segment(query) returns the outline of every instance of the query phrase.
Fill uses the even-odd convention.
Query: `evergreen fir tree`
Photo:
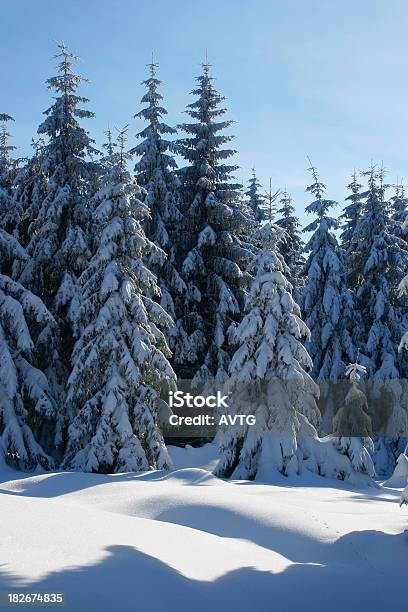
[[[400,452],[400,438],[405,438],[408,425],[408,417],[400,381],[401,365],[397,350],[400,339],[404,329],[404,310],[396,292],[407,265],[407,255],[403,240],[395,235],[395,228],[390,204],[386,197],[387,186],[384,182],[384,170],[373,167],[365,174],[368,178],[368,189],[364,194],[364,202],[361,216],[356,228],[357,239],[351,256],[353,269],[357,271],[355,282],[357,311],[365,314],[362,318],[363,328],[360,349],[362,362],[367,368],[372,383],[369,394],[369,400],[373,413],[373,428],[377,435],[375,439],[375,466],[378,474],[389,474],[394,468],[395,462]]]
[[[352,267],[358,272],[356,280],[356,307],[364,316],[364,336],[367,340],[360,348],[365,360],[363,364],[367,367],[370,377],[380,379],[399,378],[396,341],[399,335],[401,317],[398,312],[397,288],[407,264],[406,252],[402,247],[401,240],[395,237],[390,211],[390,206],[385,197],[386,186],[383,179],[384,172],[373,167],[364,175],[368,176],[368,190],[364,194],[364,203],[361,216],[356,228],[356,240],[352,255]]]
[[[215,90],[209,66],[206,62],[193,94],[198,98],[188,106],[187,114],[194,120],[179,127],[188,135],[177,143],[179,151],[189,165],[178,172],[182,182],[183,198],[182,211],[184,215],[183,220],[176,228],[178,268],[187,286],[186,294],[177,300],[176,311],[178,322],[178,335],[174,351],[174,362],[177,373],[182,377],[203,381],[215,376],[222,379],[226,376],[230,358],[226,332],[231,323],[239,320],[248,278],[244,268],[251,257],[251,248],[242,237],[251,224],[239,206],[239,185],[232,182],[231,175],[238,167],[225,163],[235,152],[222,147],[233,138],[223,132],[231,125],[231,121],[219,119],[227,112],[222,106],[224,98]]]
[[[41,178],[46,183],[45,196],[38,205],[33,203],[27,207],[32,210],[33,218],[28,221],[31,238],[26,250],[30,256],[19,277],[21,283],[40,297],[53,315],[57,323],[57,331],[47,329],[49,347],[41,367],[46,372],[56,398],[61,408],[64,400],[64,393],[74,339],[73,329],[79,306],[80,294],[78,280],[90,256],[88,240],[89,213],[88,196],[88,182],[92,174],[94,165],[87,160],[87,155],[93,151],[90,137],[80,124],[78,120],[92,117],[93,113],[79,107],[89,100],[76,94],[83,79],[73,72],[74,55],[61,42],[58,46],[59,52],[55,57],[58,61],[58,74],[47,81],[48,88],[56,92],[54,103],[45,113],[46,118],[37,131],[46,141],[38,153]],[[64,444],[66,421],[64,411],[59,409],[57,413],[56,443],[61,452]]]
[[[406,267],[403,273],[405,273],[408,266],[408,223],[405,222],[408,217],[408,199],[405,195],[404,186],[397,181],[395,188],[395,195],[390,199],[393,225],[394,226],[393,233],[397,236],[399,246],[405,253],[406,263]],[[399,336],[404,335],[408,327],[408,296],[406,292],[399,290],[397,315],[400,328]],[[404,351],[399,351],[399,369],[400,375],[404,380],[403,384],[408,384],[408,354]],[[404,280],[400,280],[400,287],[404,286]]]
[[[38,467],[51,468],[54,460],[46,453],[53,450],[53,426],[56,408],[46,375],[38,367],[38,356],[44,348],[42,335],[45,327],[54,325],[53,318],[39,298],[3,273],[10,261],[19,259],[28,260],[28,255],[14,237],[0,228],[0,452],[9,464],[23,470],[33,470]]]
[[[356,171],[354,171],[350,182],[347,186],[351,193],[346,198],[346,202],[348,202],[339,218],[341,231],[340,238],[340,242],[341,248],[344,254],[344,263],[346,283],[354,302],[355,289],[360,271],[357,264],[354,251],[358,240],[357,227],[362,213],[364,201],[364,195],[362,191],[363,186],[358,180]],[[349,319],[349,329],[354,345],[361,348],[365,341],[364,332],[364,325],[362,319],[362,313],[354,307],[352,315],[352,320]],[[349,361],[354,361],[357,357],[349,355]]]
[[[349,460],[342,465],[340,470],[334,474],[337,478],[350,480],[354,482],[366,481],[370,482],[375,474],[374,465],[371,456],[374,450],[374,445],[372,439],[372,425],[368,409],[367,399],[364,393],[358,386],[361,374],[366,372],[366,368],[356,363],[347,365],[346,376],[350,378],[351,386],[347,393],[343,404],[336,414],[333,421],[333,432],[332,443],[337,450]]]
[[[253,217],[256,222],[260,223],[265,217],[265,213],[264,209],[265,203],[265,196],[260,191],[262,187],[257,178],[255,168],[252,168],[252,175],[248,182],[248,187],[245,193],[246,199],[246,204]]]
[[[408,274],[406,274],[400,283],[398,288],[400,297],[408,295]],[[399,347],[399,352],[403,349],[408,349],[408,330],[404,331]],[[402,225],[403,232],[408,232],[408,212]]]
[[[230,332],[230,339],[237,347],[230,364],[228,386],[232,413],[256,415],[256,425],[238,424],[228,427],[219,435],[221,459],[216,469],[216,475],[236,478],[253,479],[277,470],[285,475],[300,473],[302,459],[308,459],[307,448],[299,448],[302,437],[316,437],[314,426],[318,425],[320,416],[314,399],[318,396],[318,389],[306,371],[311,369],[312,362],[302,343],[303,338],[309,338],[309,330],[300,317],[300,310],[292,298],[290,287],[285,275],[288,270],[276,246],[279,235],[279,228],[268,224],[263,230],[264,250],[260,251],[249,267],[254,276],[252,286],[246,300],[245,315],[241,323]],[[266,231],[270,237],[266,241]]]
[[[169,468],[171,463],[156,421],[160,390],[174,388],[175,376],[167,358],[170,354],[162,329],[171,325],[172,321],[160,305],[149,297],[159,292],[155,277],[142,263],[148,258],[156,264],[165,254],[146,238],[141,225],[149,211],[139,198],[144,194],[126,168],[127,157],[124,151],[125,135],[122,131],[119,138],[121,148],[115,163],[111,156],[111,169],[103,178],[103,185],[95,197],[94,224],[94,240],[96,250],[81,278],[83,298],[78,317],[78,339],[73,354],[73,368],[68,383],[67,405],[71,423],[68,432],[68,444],[64,464],[64,468],[95,472],[141,471],[151,468]]]
[[[341,230],[340,243],[347,256],[353,251],[354,245],[357,239],[356,234],[356,228],[362,212],[363,201],[363,197],[361,192],[362,186],[358,181],[356,172],[354,171],[351,182],[347,186],[351,193],[346,198],[347,205],[343,208],[343,213],[340,217],[341,225]],[[356,271],[352,270],[348,270],[348,277],[351,284],[355,277]]]
[[[406,227],[404,223],[408,213],[408,199],[405,195],[404,185],[396,183],[395,190],[395,195],[390,199],[391,203],[392,218],[395,224],[395,232],[398,237],[403,239],[406,242],[408,242],[408,227]]]
[[[44,144],[43,138],[36,141],[32,140],[32,146],[34,150],[34,154],[17,173],[14,183],[14,206],[19,212],[18,236],[22,246],[27,247],[30,242],[33,228],[32,224],[36,221],[42,201],[46,198],[47,180],[42,164],[41,151]],[[17,275],[18,267],[15,265]]]
[[[15,121],[12,117],[6,114],[0,114],[0,208],[0,228],[17,237],[18,237],[17,229],[20,219],[19,211],[14,204],[13,199],[13,185],[17,163],[11,157],[11,153],[17,148],[9,143],[11,135],[8,130],[7,125],[8,121]]]
[[[298,219],[295,214],[295,210],[291,197],[285,189],[280,200],[280,206],[277,211],[278,218],[276,221],[276,225],[284,230],[284,233],[279,248],[289,269],[288,279],[293,287],[295,301],[299,303],[301,295],[301,289],[303,285],[303,280],[300,275],[304,263],[302,253],[304,245],[300,235],[300,224]]]
[[[134,116],[146,120],[147,126],[136,136],[142,141],[129,152],[140,157],[135,166],[135,171],[138,184],[145,189],[144,203],[149,209],[149,216],[143,224],[147,238],[162,249],[167,257],[158,263],[155,255],[156,264],[146,259],[146,265],[157,277],[161,293],[160,304],[175,321],[176,317],[173,295],[182,297],[187,288],[176,267],[174,242],[172,236],[181,218],[181,214],[178,208],[179,182],[175,174],[176,164],[173,154],[174,146],[165,136],[175,134],[176,130],[164,123],[162,119],[168,112],[161,106],[162,96],[159,92],[161,81],[156,77],[158,65],[153,62],[149,65],[150,76],[144,83],[148,91],[140,102],[147,106]],[[174,333],[170,334],[171,345],[174,340]]]
[[[55,101],[45,113],[47,117],[38,129],[39,134],[44,135],[47,141],[41,152],[41,168],[47,177],[47,192],[31,225],[32,238],[27,248],[30,255],[30,261],[22,273],[21,281],[35,291],[58,317],[68,349],[64,358],[69,361],[71,329],[77,306],[78,292],[77,279],[85,267],[90,255],[87,239],[89,216],[87,181],[90,176],[90,164],[85,157],[92,151],[92,141],[78,120],[94,116],[90,111],[81,109],[79,105],[89,101],[85,98],[77,95],[77,90],[84,79],[74,74],[73,67],[75,56],[61,43],[56,57],[59,61],[58,74],[47,81],[48,87],[56,92]]]
[[[303,304],[306,324],[311,330],[311,336],[307,346],[313,362],[313,378],[321,380],[337,380],[342,377],[346,362],[355,356],[356,351],[349,333],[350,325],[353,321],[353,304],[351,295],[346,286],[344,276],[344,259],[333,230],[338,226],[336,220],[328,215],[329,209],[337,203],[323,198],[326,188],[319,178],[313,165],[310,169],[314,181],[307,189],[316,199],[306,207],[307,213],[315,213],[317,217],[304,231],[314,232],[305,248],[309,255],[303,270],[306,279]]]
[[[272,185],[272,180],[270,177],[269,182],[269,190],[265,194],[264,200],[261,204],[262,209],[264,217],[271,225],[274,222],[276,213],[276,203],[277,199],[282,192],[278,189],[273,192]]]

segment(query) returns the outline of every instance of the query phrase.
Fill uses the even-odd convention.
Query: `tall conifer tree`
[[[40,209],[41,204],[46,196],[47,184],[46,174],[42,166],[41,151],[45,141],[41,138],[36,141],[32,140],[32,145],[34,152],[33,156],[18,170],[14,184],[14,205],[19,213],[18,235],[21,243],[26,248],[31,239],[31,235]],[[19,267],[15,266],[15,275]]]
[[[19,276],[20,282],[41,298],[57,320],[57,332],[47,329],[49,347],[43,369],[47,371],[60,405],[63,401],[66,379],[69,368],[74,335],[73,330],[75,318],[78,311],[80,294],[78,280],[91,254],[88,241],[88,231],[90,216],[88,186],[92,167],[86,156],[93,151],[92,142],[88,134],[78,121],[92,117],[93,113],[80,107],[87,99],[76,93],[84,79],[73,72],[75,57],[61,42],[56,57],[58,64],[58,74],[47,81],[48,88],[55,92],[54,102],[45,112],[46,118],[37,131],[46,140],[39,153],[39,158],[46,185],[43,199],[39,204],[31,207],[33,218],[29,224],[31,236],[27,249],[30,258]],[[58,412],[56,443],[61,447],[66,425],[64,413],[61,408]]]
[[[277,248],[279,229],[268,224],[263,229],[263,247],[248,267],[254,276],[250,291],[246,299],[244,319],[230,334],[231,342],[237,348],[230,363],[227,387],[230,392],[231,412],[237,414],[252,415],[256,416],[256,423],[252,425],[237,423],[222,430],[219,436],[221,458],[215,472],[221,476],[248,479],[265,476],[276,470],[285,475],[299,474],[303,457],[307,459],[308,449],[299,450],[299,442],[302,436],[317,436],[314,426],[319,425],[320,415],[315,401],[318,396],[318,389],[306,372],[312,368],[311,360],[301,341],[309,336],[309,330],[300,317],[300,310],[292,297],[289,284],[285,276],[288,270]]]
[[[367,368],[369,377],[372,381],[370,387],[369,402],[373,410],[373,429],[380,436],[375,439],[376,452],[375,457],[376,472],[387,473],[392,470],[399,452],[400,438],[406,436],[408,424],[408,416],[402,400],[402,389],[399,379],[402,373],[401,366],[402,362],[398,355],[398,343],[404,330],[404,310],[403,305],[397,294],[399,285],[407,268],[407,254],[404,241],[395,235],[395,223],[392,218],[392,207],[386,196],[387,186],[384,182],[384,170],[372,167],[364,174],[368,181],[368,189],[363,193],[364,200],[361,215],[356,228],[356,241],[350,256],[350,267],[356,271],[355,286],[357,311],[364,314],[362,318],[363,326],[360,345],[361,361]]]
[[[256,222],[260,223],[265,217],[265,213],[264,209],[265,203],[265,195],[261,193],[262,187],[257,177],[256,173],[255,168],[252,168],[252,175],[248,182],[248,186],[245,193],[246,199],[246,203],[250,212],[254,218]]]
[[[375,473],[374,465],[371,455],[375,449],[372,439],[372,425],[366,396],[358,384],[362,373],[366,372],[365,368],[354,362],[346,367],[346,376],[350,379],[351,383],[342,405],[337,412],[333,421],[333,435],[331,439],[334,446],[345,458],[344,462],[334,475],[338,478],[349,480],[356,483],[362,482],[371,484]]]
[[[82,287],[82,301],[77,320],[79,337],[73,352],[73,368],[68,382],[67,409],[71,423],[68,430],[68,443],[64,464],[66,468],[94,472],[140,471],[152,468],[168,468],[171,464],[157,420],[160,390],[174,389],[175,375],[167,359],[170,354],[162,329],[171,325],[172,321],[160,305],[150,297],[159,292],[155,277],[142,263],[148,258],[155,263],[163,257],[163,252],[145,237],[141,224],[149,212],[139,198],[144,193],[127,170],[127,156],[124,151],[125,135],[123,130],[119,136],[120,151],[110,159],[110,167],[95,198],[93,237],[96,250],[80,279]]]
[[[346,286],[344,275],[344,259],[333,230],[338,226],[336,220],[327,213],[337,203],[324,198],[326,188],[319,178],[313,165],[310,169],[314,182],[306,189],[316,198],[305,210],[316,215],[316,219],[304,230],[313,233],[306,247],[309,255],[304,268],[306,279],[303,304],[306,324],[311,330],[311,337],[307,347],[313,361],[313,377],[322,380],[336,380],[342,377],[346,363],[356,356],[355,349],[348,330],[353,316],[353,306],[351,295]]]
[[[299,230],[300,224],[295,212],[295,208],[290,194],[285,190],[282,194],[277,212],[277,216],[276,225],[284,230],[284,233],[279,248],[289,269],[288,278],[293,288],[293,294],[297,303],[300,303],[303,283],[303,279],[300,275],[304,262],[302,253],[304,246]]]
[[[93,113],[78,106],[89,101],[76,93],[84,79],[73,72],[74,55],[61,43],[56,57],[58,61],[58,74],[47,81],[48,87],[56,92],[55,101],[45,113],[46,118],[37,131],[45,136],[46,142],[41,152],[41,164],[47,178],[47,191],[32,225],[32,238],[27,248],[31,257],[30,262],[21,275],[21,280],[32,288],[61,319],[61,324],[66,327],[74,315],[78,290],[77,279],[83,270],[90,255],[87,234],[89,219],[89,212],[87,182],[90,176],[90,164],[87,160],[87,156],[92,150],[92,141],[78,120],[92,117]]]
[[[54,319],[39,298],[4,273],[10,266],[11,261],[28,259],[27,254],[15,238],[0,228],[0,453],[11,466],[24,470],[32,470],[38,467],[49,468],[54,464],[49,453],[54,451],[54,426],[56,415],[56,407],[46,375],[39,367],[41,353],[48,348],[43,345],[43,332],[46,327],[55,328]]]
[[[408,242],[408,229],[405,225],[405,220],[408,214],[408,199],[405,194],[405,190],[404,185],[396,183],[394,196],[390,199],[392,210],[392,218],[395,223],[395,232],[397,236],[401,238],[406,242]]]
[[[365,174],[368,179],[368,189],[364,194],[364,202],[361,215],[356,228],[356,243],[350,256],[352,268],[356,271],[356,287],[357,309],[364,314],[364,332],[365,342],[360,348],[366,359],[364,364],[368,370],[369,376],[380,379],[395,378],[399,376],[397,360],[397,350],[396,341],[399,326],[397,288],[407,264],[407,257],[400,240],[395,238],[394,223],[391,217],[391,207],[386,198],[386,188],[383,169],[378,171],[373,167]]]
[[[12,152],[17,148],[9,143],[11,135],[8,130],[7,123],[15,120],[7,114],[0,114],[0,228],[17,237],[18,237],[18,225],[20,221],[20,210],[17,208],[13,199],[13,185],[17,163],[12,158]]]
[[[187,113],[193,121],[180,126],[187,136],[178,141],[179,152],[189,164],[178,172],[182,183],[183,198],[182,209],[184,217],[176,232],[178,237],[177,256],[180,271],[187,286],[187,291],[176,307],[176,317],[182,321],[174,353],[175,368],[180,376],[202,381],[215,376],[225,379],[230,359],[227,337],[227,330],[231,323],[239,320],[249,276],[243,271],[251,255],[251,250],[242,237],[246,227],[250,227],[250,221],[239,207],[239,185],[233,182],[231,175],[238,167],[225,162],[235,153],[223,146],[232,140],[232,135],[224,134],[233,122],[221,118],[227,113],[223,103],[224,99],[214,87],[209,64],[205,63],[197,87],[193,90],[196,100],[188,106]]]
[[[147,238],[161,248],[167,257],[159,262],[146,261],[146,265],[156,274],[161,293],[160,302],[163,307],[175,321],[176,315],[173,296],[177,294],[181,299],[187,288],[176,267],[176,256],[174,244],[174,234],[181,219],[181,214],[178,207],[179,201],[179,182],[175,174],[176,164],[173,153],[175,145],[165,137],[176,134],[176,130],[165,123],[162,118],[168,113],[162,105],[162,96],[159,91],[162,82],[157,78],[158,64],[153,62],[149,65],[150,77],[143,83],[148,90],[140,102],[146,106],[134,116],[145,121],[147,125],[136,137],[142,141],[130,151],[139,157],[135,167],[135,172],[138,184],[145,189],[144,204],[149,208],[149,217],[144,220],[144,227]],[[173,327],[169,332],[171,344],[173,344],[175,335]]]
[[[408,295],[408,274],[406,274],[401,281],[398,288],[400,297]],[[408,349],[408,329],[406,332],[405,329],[399,346],[399,350]],[[403,232],[408,231],[408,212],[402,225]]]
[[[340,226],[341,230],[340,243],[347,256],[348,256],[353,249],[357,238],[356,233],[356,229],[362,210],[363,202],[363,198],[361,190],[362,186],[358,181],[356,171],[354,171],[350,182],[347,186],[351,193],[346,198],[347,205],[344,207],[342,215],[340,215]],[[355,275],[355,271],[350,270],[350,283]]]

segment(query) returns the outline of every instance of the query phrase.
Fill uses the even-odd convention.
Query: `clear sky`
[[[265,186],[271,175],[275,184],[292,192],[301,219],[305,221],[304,206],[311,200],[303,190],[309,182],[306,155],[310,156],[328,187],[328,197],[342,201],[346,193],[345,185],[353,169],[364,169],[372,161],[385,164],[389,171],[389,181],[393,183],[397,176],[408,178],[408,77],[408,2],[401,0],[80,0],[0,0],[0,111],[13,115],[17,121],[11,127],[21,155],[28,153],[30,141],[51,99],[44,80],[55,73],[52,57],[55,41],[62,40],[80,56],[79,71],[90,80],[82,92],[92,100],[88,108],[96,113],[96,119],[86,123],[99,144],[106,125],[121,126],[129,122],[130,146],[134,144],[133,135],[141,126],[132,116],[140,109],[139,102],[144,90],[140,82],[146,75],[146,66],[153,51],[160,64],[159,76],[166,82],[163,91],[171,125],[180,122],[207,48],[218,88],[227,98],[236,139],[238,178],[246,180],[253,164]]]

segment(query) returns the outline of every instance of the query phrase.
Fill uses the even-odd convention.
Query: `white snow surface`
[[[408,543],[408,511],[399,508],[400,490],[383,487],[358,489],[313,475],[285,478],[276,483],[230,482],[218,479],[209,472],[214,463],[214,444],[198,449],[169,448],[177,469],[171,472],[157,471],[139,474],[102,475],[66,472],[23,475],[0,464],[0,591],[64,592],[67,600],[62,610],[168,612],[192,609],[196,612],[243,611],[279,612],[329,610],[334,612],[346,609],[375,612],[387,609],[405,609]]]
[[[397,460],[397,464],[392,475],[384,484],[389,487],[403,488],[408,485],[408,456],[404,453],[402,453]]]

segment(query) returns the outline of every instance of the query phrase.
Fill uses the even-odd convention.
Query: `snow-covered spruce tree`
[[[19,240],[23,247],[27,247],[31,239],[32,224],[37,218],[41,204],[46,197],[47,181],[45,173],[42,166],[41,149],[45,142],[41,138],[36,141],[32,140],[32,146],[34,150],[33,156],[18,170],[14,183],[14,205],[19,214],[18,234]],[[19,274],[17,265],[16,267],[15,274]]]
[[[405,434],[400,437],[398,441],[399,445],[394,445],[394,457],[402,461],[401,455],[396,455],[400,450],[406,457],[406,461],[408,461],[408,417],[407,415],[407,426]],[[408,385],[407,375],[405,373],[404,378],[401,382],[402,390],[401,399],[401,403],[408,416]],[[400,354],[408,352],[408,325],[407,325],[401,339],[398,350]],[[408,296],[408,274],[406,274],[400,283],[398,289],[400,298]],[[403,237],[408,236],[408,212],[403,223],[402,222]],[[401,503],[408,503],[408,483],[401,497]]]
[[[404,296],[408,295],[408,274],[406,274],[399,284],[399,295]],[[399,347],[399,350],[406,349],[408,350],[408,330],[403,333]],[[403,230],[408,232],[408,213],[403,224]]]
[[[316,199],[306,208],[307,212],[316,214],[316,218],[305,230],[313,233],[305,248],[309,254],[303,269],[305,280],[303,299],[303,308],[305,321],[311,332],[310,340],[305,345],[312,358],[313,364],[312,376],[320,385],[320,408],[323,416],[322,425],[322,433],[331,433],[332,422],[338,400],[338,392],[336,381],[343,377],[346,364],[356,358],[356,350],[350,333],[354,320],[353,296],[346,286],[344,264],[344,255],[339,246],[333,230],[337,228],[337,221],[328,214],[335,202],[324,198],[326,188],[319,178],[313,165],[310,169],[314,181],[307,189]]]
[[[402,279],[402,280],[399,287],[400,295],[408,295],[408,275]],[[399,348],[400,352],[403,349],[408,349],[408,331],[406,331],[402,337],[400,343]]]
[[[0,113],[0,208],[0,228],[6,231],[16,237],[18,236],[17,231],[20,218],[20,212],[13,200],[13,185],[16,169],[16,163],[11,157],[11,153],[17,148],[10,144],[9,140],[11,135],[8,131],[7,124],[10,121],[14,121],[13,117]]]
[[[46,469],[52,467],[53,461],[46,451],[53,448],[53,428],[56,407],[51,394],[46,376],[37,366],[39,352],[41,352],[42,334],[45,327],[53,325],[53,318],[39,298],[3,273],[10,261],[18,259],[28,260],[28,255],[14,237],[0,229],[0,453],[11,466],[26,470],[33,470],[40,466]]]
[[[391,199],[392,218],[395,223],[395,232],[397,236],[401,238],[406,242],[408,242],[408,227],[404,224],[408,214],[408,199],[405,195],[405,191],[404,186],[397,183],[395,187],[395,194]]]
[[[73,367],[68,383],[67,406],[71,422],[68,432],[68,442],[64,464],[65,468],[93,472],[141,471],[151,468],[167,469],[171,464],[157,420],[160,389],[174,388],[175,375],[167,359],[170,353],[162,329],[172,324],[171,319],[159,304],[148,297],[159,292],[155,277],[143,264],[147,257],[156,264],[165,254],[147,239],[140,224],[149,212],[141,200],[141,190],[126,168],[127,159],[124,150],[124,133],[121,133],[121,152],[104,179],[104,184],[95,197],[93,234],[96,251],[81,277],[82,301],[78,316],[79,338],[75,346],[72,359]]]
[[[185,294],[176,300],[177,338],[174,349],[174,367],[180,377],[204,381],[212,377],[225,378],[230,358],[226,332],[231,322],[239,320],[249,275],[242,271],[251,257],[251,247],[244,239],[244,234],[251,226],[251,221],[238,206],[240,186],[232,182],[231,174],[238,167],[224,163],[234,154],[233,150],[222,147],[233,138],[223,132],[231,125],[231,121],[221,119],[226,111],[222,106],[223,98],[214,87],[209,64],[203,65],[203,73],[197,80],[199,85],[192,92],[197,98],[185,111],[193,119],[193,123],[184,123],[180,127],[187,135],[178,142],[178,150],[189,164],[179,171],[183,195],[182,207],[183,219],[175,229],[178,268],[187,286]]]
[[[265,196],[260,192],[262,188],[260,183],[257,178],[255,168],[252,168],[252,175],[248,182],[248,186],[245,193],[246,199],[246,204],[253,217],[256,222],[260,223],[265,217],[264,207],[265,205]]]
[[[353,251],[354,269],[358,271],[355,283],[356,291],[356,310],[363,313],[363,336],[366,340],[360,345],[361,361],[367,368],[371,384],[369,395],[369,403],[373,411],[373,430],[382,436],[375,439],[376,450],[375,463],[377,473],[386,474],[393,470],[400,451],[399,438],[406,436],[408,414],[401,399],[400,368],[397,349],[403,331],[404,309],[397,295],[398,287],[407,268],[407,254],[402,240],[395,235],[390,204],[386,197],[386,186],[384,182],[384,170],[373,167],[365,174],[368,178],[368,189],[364,194],[364,202],[361,216],[356,228],[357,239]]]
[[[284,233],[279,248],[289,269],[288,280],[292,283],[295,301],[298,303],[300,299],[301,288],[303,287],[303,279],[300,275],[304,262],[302,253],[304,247],[299,230],[300,224],[295,212],[292,199],[286,189],[282,194],[277,212],[277,216],[276,225],[284,230]]]
[[[344,259],[333,230],[338,226],[336,220],[328,215],[329,209],[337,203],[323,198],[326,188],[319,178],[313,165],[310,169],[314,181],[307,189],[316,199],[306,207],[306,212],[316,214],[316,219],[304,229],[313,233],[305,248],[309,254],[303,270],[306,277],[303,306],[305,315],[305,321],[311,332],[310,340],[305,344],[313,361],[313,377],[322,381],[337,380],[343,376],[346,363],[357,355],[349,333],[349,326],[353,321],[353,305],[351,295],[346,286],[344,276]]]
[[[404,273],[408,272],[408,199],[405,195],[404,186],[397,184],[395,188],[395,195],[390,199],[393,213],[391,218],[394,222],[394,232],[399,240],[400,247],[406,252],[406,258],[407,264]],[[408,328],[408,291],[404,288],[406,284],[408,288],[408,280],[406,276],[401,280],[398,290],[399,304],[398,314],[402,337],[404,337]],[[408,353],[405,351],[399,351],[399,370],[400,374],[403,379],[402,383],[408,391]]]
[[[115,139],[114,134],[110,127],[104,132],[107,140],[102,144],[101,151],[92,153],[98,153],[97,162],[91,163],[90,174],[87,183],[87,193],[91,211],[93,210],[95,194],[102,188],[106,181],[106,177],[109,173],[111,169],[117,162],[117,155],[116,151],[118,146],[117,138]],[[88,232],[89,241],[91,245],[91,249],[92,253],[96,250],[92,244],[92,219],[91,221]],[[115,128],[118,135],[122,131]]]
[[[340,232],[340,245],[344,255],[344,263],[346,284],[354,300],[354,292],[358,277],[360,273],[355,257],[354,249],[358,239],[356,229],[362,213],[364,199],[362,191],[363,186],[358,180],[356,171],[355,170],[347,187],[351,193],[345,199],[347,203],[339,218]],[[349,329],[353,342],[356,347],[361,347],[365,341],[362,318],[363,313],[354,308],[353,311],[353,319],[350,323]],[[349,360],[351,361],[355,360],[356,356]]]
[[[399,378],[397,351],[398,341],[401,336],[401,326],[404,318],[401,303],[398,299],[397,290],[406,270],[408,261],[407,254],[401,239],[396,238],[390,212],[390,205],[385,196],[386,188],[383,170],[377,171],[373,166],[366,174],[368,178],[368,189],[364,195],[365,200],[360,220],[357,225],[357,239],[353,253],[355,269],[359,271],[356,281],[356,308],[364,313],[364,335],[367,342],[359,348],[366,357],[366,364],[370,377],[381,380]]]
[[[230,363],[227,387],[230,392],[230,413],[256,415],[256,425],[237,424],[226,426],[219,434],[221,458],[215,473],[220,476],[247,479],[265,476],[276,470],[287,476],[300,471],[303,459],[309,459],[307,450],[304,456],[300,446],[302,436],[315,438],[320,416],[315,400],[319,390],[306,371],[311,369],[312,362],[301,341],[309,336],[309,330],[300,317],[300,310],[292,298],[290,285],[285,276],[288,270],[276,246],[281,229],[268,224],[267,228],[263,227],[263,238],[264,250],[260,251],[248,268],[255,275],[246,301],[245,315],[240,324],[230,330],[230,340],[237,348]],[[269,233],[269,249],[265,234],[266,228]]]
[[[91,139],[78,120],[92,117],[93,113],[80,107],[87,99],[76,94],[83,78],[73,73],[74,55],[61,43],[56,57],[58,61],[58,74],[47,81],[48,87],[56,92],[55,101],[45,113],[46,119],[38,129],[39,134],[44,135],[46,143],[41,152],[41,168],[47,179],[46,193],[30,226],[32,237],[27,247],[30,259],[19,279],[41,298],[57,318],[61,333],[60,355],[66,366],[69,362],[72,345],[72,321],[75,317],[79,296],[77,279],[85,267],[90,255],[87,234],[89,214],[87,182],[92,164],[85,159],[92,150]]]
[[[144,220],[144,228],[147,238],[162,249],[166,254],[166,259],[158,262],[156,252],[153,261],[146,260],[147,267],[156,275],[161,294],[160,303],[169,315],[175,320],[176,316],[173,295],[182,296],[187,288],[176,267],[175,250],[172,235],[182,216],[178,208],[179,192],[179,182],[175,174],[176,164],[173,153],[174,145],[165,136],[175,134],[176,130],[164,123],[162,119],[168,112],[160,105],[163,98],[159,91],[161,81],[156,77],[158,65],[153,62],[149,65],[150,75],[144,84],[148,90],[140,102],[147,106],[134,116],[147,121],[147,126],[136,137],[142,141],[129,152],[139,156],[135,169],[137,183],[145,189],[144,203],[149,209],[149,217]],[[169,332],[169,339],[171,346],[174,341],[173,327]]]
[[[346,198],[347,205],[344,207],[342,215],[339,216],[341,230],[340,241],[341,246],[348,258],[353,250],[353,246],[356,240],[356,227],[361,215],[363,203],[363,196],[361,192],[362,186],[358,181],[355,170],[347,187],[351,193]],[[355,277],[356,271],[352,270],[348,268],[347,275],[351,283]]]
[[[395,195],[390,198],[391,205],[392,219],[394,223],[393,231],[398,238],[401,249],[405,250],[406,254],[407,266],[404,273],[408,270],[408,224],[406,221],[408,218],[408,199],[405,195],[404,185],[396,183],[395,190]],[[408,297],[407,292],[399,290],[399,308],[397,312],[400,318],[401,333],[403,336],[408,328]],[[399,371],[406,384],[408,384],[408,354],[404,351],[399,351]],[[400,283],[402,288],[404,283],[404,279]]]
[[[366,368],[356,363],[347,365],[346,376],[351,380],[351,385],[345,397],[344,402],[337,412],[333,420],[333,435],[328,438],[336,449],[349,460],[331,467],[328,461],[325,465],[326,475],[340,479],[349,480],[355,483],[366,482],[370,483],[375,474],[374,464],[370,453],[374,452],[374,445],[372,439],[372,425],[368,409],[367,398],[363,391],[359,388],[358,383],[362,373],[366,373]]]
[[[356,240],[353,250],[354,269],[358,271],[356,282],[356,309],[365,313],[363,318],[365,343],[359,348],[365,357],[364,364],[367,368],[370,377],[381,379],[397,378],[399,374],[397,360],[397,343],[399,323],[397,289],[407,267],[407,257],[400,240],[396,239],[390,212],[390,205],[385,196],[384,170],[377,171],[373,166],[368,172],[364,173],[368,178],[368,189],[364,194],[364,201],[361,215],[356,228]]]

